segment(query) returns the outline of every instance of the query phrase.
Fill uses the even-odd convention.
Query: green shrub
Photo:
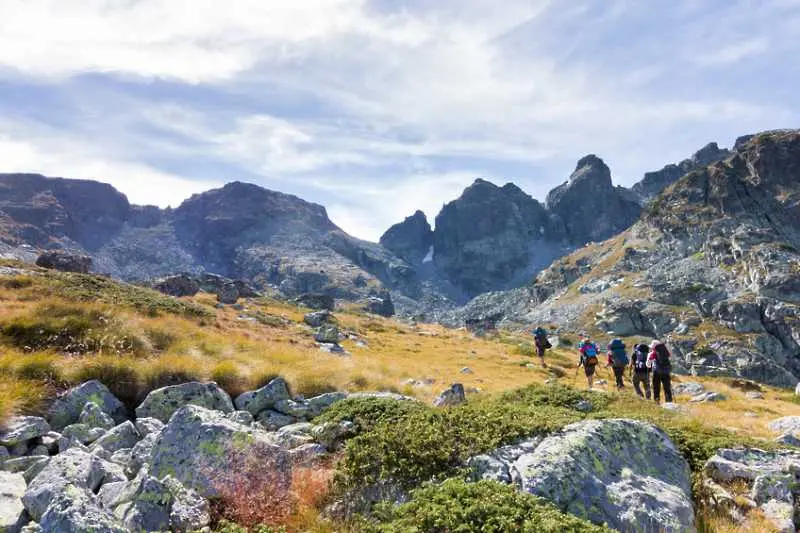
[[[26,275],[18,275],[14,276],[0,278],[0,287],[16,290],[29,287],[33,285],[33,277]]]
[[[382,423],[392,424],[412,414],[429,409],[421,403],[413,401],[400,401],[387,398],[368,398],[347,398],[334,404],[323,414],[314,421],[317,423],[350,421],[355,424],[357,433],[370,430]]]
[[[421,406],[398,419],[388,420],[353,438],[347,444],[344,457],[340,464],[342,475],[339,480],[341,489],[372,484],[380,480],[393,480],[408,490],[422,482],[442,478],[455,472],[471,457],[524,437],[549,433],[582,418],[578,412],[549,406],[527,406],[490,399],[473,401],[448,409],[437,409]]]
[[[594,533],[611,532],[607,528],[594,525],[587,521],[561,512],[551,504],[530,494],[517,491],[514,487],[491,481],[482,481],[475,483],[467,483],[459,479],[449,479],[439,485],[426,486],[413,492],[411,502],[395,507],[383,506],[379,513],[379,523],[375,525],[365,525],[365,531],[372,533],[447,533],[451,532],[468,533],[502,533],[514,531],[528,533]]]
[[[532,356],[537,355],[536,350],[532,343],[528,342],[523,342],[518,344],[516,348],[516,353],[519,355],[528,356]]]
[[[583,400],[589,401],[592,405],[594,412],[608,407],[609,400],[606,394],[584,392],[562,385],[543,385],[535,384],[530,386],[503,393],[500,398],[500,402],[509,404],[514,403],[529,406],[547,406],[574,409],[577,403]]]

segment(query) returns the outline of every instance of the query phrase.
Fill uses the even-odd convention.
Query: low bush
[[[610,402],[606,394],[585,392],[562,385],[551,385],[547,386],[535,384],[530,386],[503,393],[500,397],[500,402],[508,404],[512,403],[530,406],[547,406],[574,409],[577,403],[583,400],[591,402],[594,411],[606,408]]]
[[[399,418],[386,420],[348,441],[340,468],[342,475],[338,480],[339,487],[345,489],[369,485],[379,481],[392,480],[408,490],[423,482],[452,475],[471,457],[524,437],[549,433],[582,418],[581,413],[557,407],[525,405],[500,401],[495,399],[473,401],[448,409],[437,409],[426,407],[411,410]]]
[[[27,275],[17,275],[13,276],[0,278],[0,287],[8,289],[16,290],[32,286],[34,281],[32,277]]]
[[[350,421],[355,424],[357,433],[371,430],[376,426],[383,423],[392,424],[414,413],[421,412],[428,409],[424,404],[412,401],[400,401],[387,398],[370,398],[347,398],[334,404],[328,410],[314,421],[319,424],[327,422],[338,423],[344,421]]]
[[[532,356],[536,355],[536,350],[532,343],[528,342],[523,342],[518,344],[516,348],[516,354],[526,356]]]
[[[368,533],[412,533],[416,532],[447,533],[451,532],[470,533],[502,533],[514,531],[528,533],[594,533],[611,532],[607,528],[594,525],[587,521],[561,512],[553,505],[532,495],[517,491],[514,487],[491,481],[468,483],[459,479],[449,479],[438,485],[429,485],[414,491],[408,503],[394,507],[383,506],[378,513],[379,524],[366,524],[364,528]]]

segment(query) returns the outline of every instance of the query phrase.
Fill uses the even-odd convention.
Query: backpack
[[[599,363],[597,349],[596,345],[592,343],[583,346],[587,347],[586,348],[584,354],[584,358],[583,362],[585,367],[591,367],[595,366]]]
[[[615,339],[608,345],[608,349],[611,355],[613,366],[618,367],[622,367],[627,366],[630,362],[626,352],[626,348],[624,342],[620,339]]]
[[[669,351],[666,346],[662,343],[655,346],[655,364],[656,370],[661,371],[667,371],[671,368],[670,355]]]
[[[636,372],[644,372],[648,371],[647,362],[649,354],[649,349],[646,345],[642,344],[638,344],[635,348],[633,355],[634,364],[634,368]]]
[[[547,336],[547,331],[540,327],[533,331],[535,341],[537,346],[546,349],[553,348]]]

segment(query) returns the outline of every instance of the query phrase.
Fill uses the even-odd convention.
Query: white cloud
[[[748,58],[765,53],[769,47],[769,40],[765,37],[759,37],[729,44],[711,52],[697,55],[695,59],[698,64],[710,66],[724,66],[736,63]]]

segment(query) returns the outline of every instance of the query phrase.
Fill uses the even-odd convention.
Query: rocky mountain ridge
[[[676,356],[676,370],[699,375],[740,376],[782,386],[794,386],[800,377],[800,129],[760,133],[741,142],[732,156],[687,174],[648,204],[639,220],[628,230],[603,243],[587,246],[555,262],[529,285],[512,291],[489,293],[476,298],[455,318],[462,321],[482,319],[509,325],[551,324],[564,331],[602,336],[620,336],[634,339],[666,337]]]

